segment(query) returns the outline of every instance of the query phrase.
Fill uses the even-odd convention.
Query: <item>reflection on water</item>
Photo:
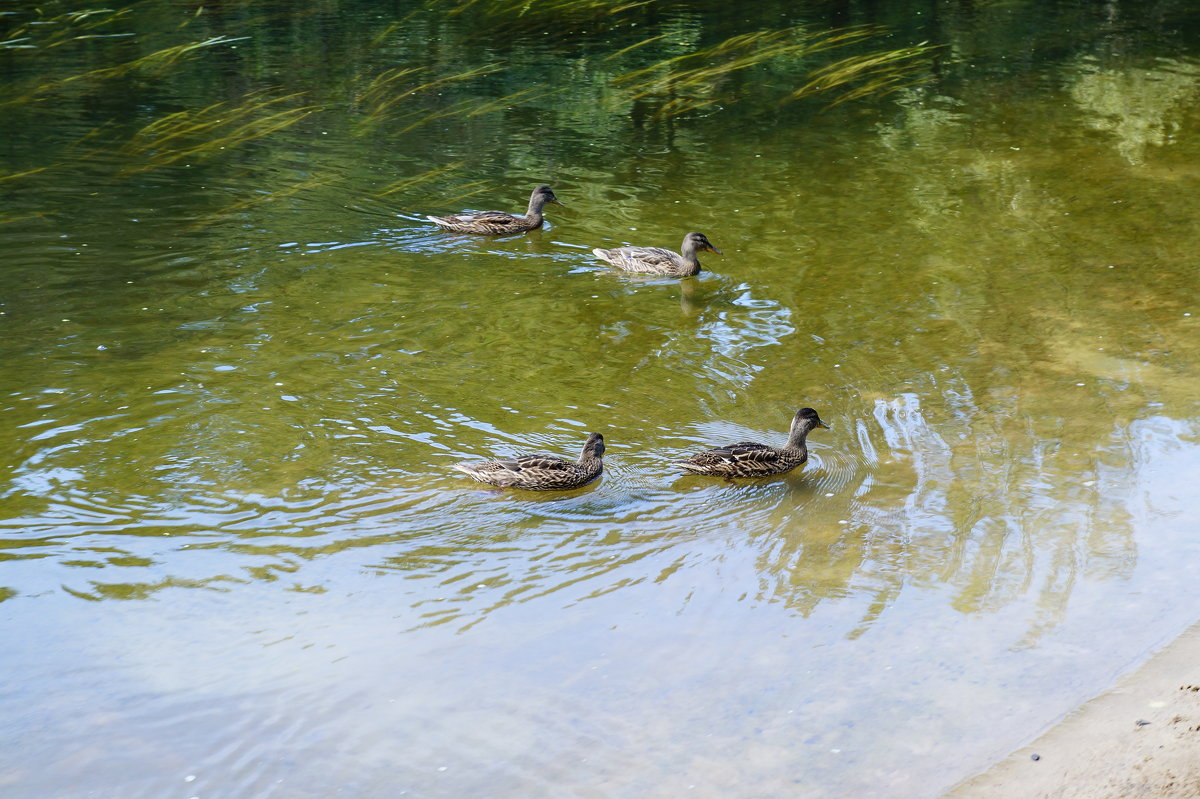
[[[386,741],[407,744],[413,724],[424,731],[402,777],[408,786],[448,770],[447,793],[471,789],[475,762],[517,794],[553,788],[530,780],[570,757],[576,779],[604,780],[619,772],[676,785],[680,757],[718,793],[748,778],[717,755],[730,745],[760,764],[750,784],[769,795],[787,788],[791,745],[827,753],[807,771],[816,786],[836,777],[849,793],[895,778],[906,792],[919,792],[912,767],[880,756],[876,736],[903,738],[898,759],[947,747],[940,727],[911,731],[911,716],[959,719],[951,709],[960,700],[1006,727],[1012,697],[994,686],[1007,681],[1037,691],[1020,655],[1047,635],[1050,661],[1095,650],[1082,643],[1099,625],[1144,614],[1146,601],[1125,596],[1117,609],[1095,603],[1110,580],[1152,581],[1177,555],[1164,541],[1149,546],[1150,575],[1131,551],[1136,524],[1187,507],[1180,476],[1195,475],[1195,431],[1161,418],[1113,432],[1115,455],[1135,468],[1098,468],[1069,496],[1051,504],[1037,480],[1062,477],[1052,454],[1004,480],[981,473],[1010,459],[964,455],[1002,444],[990,430],[941,436],[931,428],[914,396],[880,402],[854,425],[869,449],[841,436],[838,450],[816,443],[814,460],[799,474],[739,484],[684,478],[656,489],[635,483],[632,472],[652,465],[626,463],[592,490],[533,503],[471,487],[434,491],[407,477],[369,492],[188,495],[185,508],[135,499],[108,503],[65,493],[46,508],[5,525],[26,557],[49,556],[55,565],[10,569],[27,601],[42,596],[76,640],[19,625],[31,638],[88,661],[112,697],[95,706],[87,680],[69,689],[62,705],[38,710],[71,729],[109,730],[132,751],[248,795],[281,778],[293,793],[317,795],[337,784],[387,785]],[[307,734],[321,752],[338,740],[362,743],[353,759],[333,759],[331,772],[273,766]],[[96,600],[162,598],[181,588],[210,588],[162,616],[153,604],[102,612]],[[107,744],[76,754],[69,766],[118,786],[128,784],[105,764]],[[213,730],[258,744],[208,751],[199,730]],[[674,730],[690,719],[709,732],[685,746]],[[93,602],[96,611],[73,611],[53,598],[57,592]],[[955,631],[954,641],[912,636],[912,626]],[[100,626],[86,631],[64,614],[81,612]],[[632,754],[651,744],[663,755],[648,763]],[[853,692],[838,692],[848,670],[857,669]],[[672,675],[670,691],[651,688],[663,670]],[[162,640],[189,640],[186,651],[161,648]],[[635,792],[642,783],[627,776],[614,783]],[[20,785],[43,780],[17,767]],[[1090,609],[1068,616],[1068,598]],[[870,728],[831,720],[870,718]],[[18,746],[13,765],[37,751]],[[31,668],[35,653],[11,656]],[[1108,503],[1125,518],[1105,518]]]
[[[579,4],[513,16],[503,3],[392,19],[374,7],[278,11],[254,3],[201,9],[192,20],[102,14],[0,39],[8,83],[55,103],[12,103],[0,181],[0,414],[0,619],[8,639],[0,697],[9,733],[0,752],[0,791],[21,797],[105,795],[360,796],[932,796],[1028,738],[1193,620],[1197,450],[1196,191],[1194,10],[1168,2],[1153,21],[1119,3],[1018,6],[888,7],[896,48],[928,39],[950,52],[914,86],[835,107],[779,103],[818,63],[768,61],[714,75],[698,112],[672,114],[669,96],[612,100],[613,77],[783,23],[824,30],[867,21],[771,3],[744,10]],[[489,453],[573,452],[592,429],[609,443],[603,478],[582,490],[544,496],[484,489],[448,467]],[[765,480],[733,482],[679,474],[669,462],[696,448],[734,440],[783,441],[794,409],[810,404],[827,420],[803,469]],[[694,280],[648,278],[605,269],[589,248],[630,238],[666,243],[685,230],[704,229],[726,252]],[[545,181],[567,202],[541,231],[500,239],[444,234],[421,214],[510,205]],[[251,37],[150,71],[113,42],[66,39],[85,23],[97,34],[135,33],[147,52],[214,35]],[[8,39],[62,40],[56,61],[29,61]],[[296,59],[319,40],[329,59]],[[1066,31],[1049,43],[1027,31]]]
[[[1090,117],[1089,123],[1093,128],[1112,134],[1117,151],[1133,166],[1145,166],[1147,147],[1160,147],[1173,143],[1180,128],[1183,114],[1195,101],[1200,84],[1200,65],[1175,59],[1162,59],[1151,69],[1140,68],[1108,69],[1097,66],[1094,59],[1086,59],[1078,68],[1078,75],[1071,89],[1071,97]]]

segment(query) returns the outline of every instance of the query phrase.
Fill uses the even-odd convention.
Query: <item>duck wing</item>
[[[454,464],[453,468],[464,473],[481,482],[501,487],[516,487],[535,488],[544,486],[555,487],[576,481],[578,477],[578,465],[552,455],[534,454],[483,462]]]
[[[682,463],[691,463],[704,466],[712,466],[720,464],[731,465],[739,464],[772,465],[780,461],[781,453],[777,448],[754,442],[741,442],[726,445],[695,454]]]
[[[481,212],[466,212],[459,214],[440,217],[430,216],[426,217],[439,226],[452,231],[465,232],[480,232],[496,235],[524,232],[534,226],[528,218],[498,211],[483,211]]]
[[[593,250],[594,254],[613,265],[628,271],[656,274],[671,274],[679,271],[685,266],[681,256],[667,249],[652,247],[621,247],[604,250],[600,249]]]
[[[577,464],[552,455],[538,454],[519,455],[511,459],[500,460],[492,462],[504,469],[515,473],[535,471],[546,472],[567,472],[575,470]]]
[[[465,212],[460,214],[452,215],[443,218],[461,223],[480,222],[499,224],[516,221],[517,217],[510,213],[498,211],[481,211],[477,212]]]

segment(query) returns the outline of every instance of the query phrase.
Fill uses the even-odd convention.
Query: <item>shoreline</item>
[[[1200,623],[1195,624],[1135,669],[1117,680],[1107,691],[1076,709],[1029,744],[1021,747],[980,774],[966,780],[943,795],[943,799],[1111,799],[1194,799],[1200,796]]]

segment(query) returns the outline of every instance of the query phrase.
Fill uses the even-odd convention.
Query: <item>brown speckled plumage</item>
[[[552,455],[536,454],[520,455],[510,459],[503,459],[477,463],[461,463],[452,467],[479,481],[500,487],[520,488],[530,490],[567,490],[584,486],[602,474],[602,457],[605,447],[602,434],[592,433],[587,440],[578,461],[572,462]]]
[[[786,472],[804,463],[808,457],[806,437],[813,428],[829,428],[812,408],[802,408],[794,415],[788,441],[782,448],[753,442],[743,442],[727,445],[695,454],[683,461],[678,461],[673,464],[693,473],[731,478],[738,477],[762,477]]]
[[[444,229],[452,232],[488,235],[507,235],[521,233],[541,227],[543,223],[543,206],[548,203],[562,205],[548,185],[536,187],[531,196],[526,214],[522,216],[496,211],[469,212],[443,217],[427,216],[428,219]]]
[[[592,252],[596,257],[609,263],[613,266],[627,271],[675,277],[693,276],[701,271],[701,264],[696,256],[696,252],[707,251],[722,254],[720,250],[716,249],[702,233],[690,232],[684,237],[681,247],[682,254],[662,248],[652,247],[634,247],[630,246],[608,249],[595,248]]]

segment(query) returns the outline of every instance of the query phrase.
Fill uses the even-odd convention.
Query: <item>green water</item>
[[[399,3],[195,4],[138,4],[121,16],[60,20],[72,7],[15,4],[0,50],[0,630],[0,793],[17,797],[564,797],[934,797],[1038,733],[1196,620],[1200,455],[1200,272],[1200,22],[1188,3],[874,3],[652,4],[625,9]],[[620,75],[754,31],[796,26],[812,33],[868,23],[890,30],[848,49],[773,60],[716,78],[675,115],[665,95],[623,96]],[[457,461],[538,450],[574,457],[591,430],[606,438],[605,476],[581,491],[547,495],[490,491],[448,468]],[[702,447],[747,439],[782,444],[793,411],[807,404],[832,426],[810,436],[810,463],[786,477],[736,483],[679,475],[667,462]],[[847,56],[923,43],[940,46],[891,93],[782,100],[815,70]],[[589,250],[624,243],[674,247],[693,229],[724,250],[688,281],[613,273]],[[567,207],[549,206],[547,228],[504,240],[443,234],[423,218],[473,207],[520,211],[536,184],[549,183]],[[166,63],[116,69],[154,51],[227,37]]]

